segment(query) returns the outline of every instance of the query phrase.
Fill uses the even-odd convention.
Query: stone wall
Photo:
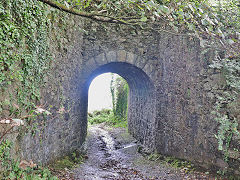
[[[55,12],[59,10],[52,10],[56,17],[52,25],[49,39],[50,43],[50,52],[53,60],[52,60],[49,73],[45,75],[44,84],[41,90],[41,98],[40,103],[42,107],[52,113],[51,115],[44,117],[38,117],[37,123],[41,124],[37,127],[37,131],[30,131],[26,136],[19,136],[18,146],[16,146],[16,150],[23,159],[32,160],[36,162],[46,163],[75,150],[84,142],[87,132],[87,121],[83,121],[81,116],[83,111],[87,110],[83,105],[83,99],[80,95],[76,95],[79,87],[74,77],[78,74],[83,62],[82,53],[83,36],[82,34],[83,24],[79,18],[63,13]]]
[[[224,165],[221,154],[217,150],[217,142],[214,136],[218,127],[211,114],[214,104],[211,93],[209,89],[217,83],[224,83],[220,73],[210,72],[207,67],[211,61],[211,56],[203,58],[199,41],[191,37],[174,35],[166,32],[136,32],[127,27],[118,30],[116,26],[110,25],[104,30],[104,24],[99,24],[76,17],[70,16],[69,20],[73,28],[67,28],[63,31],[57,25],[51,34],[51,47],[50,52],[54,59],[51,69],[45,80],[45,86],[41,89],[42,96],[41,103],[53,113],[45,121],[44,118],[38,120],[45,124],[35,136],[27,135],[19,139],[19,149],[23,158],[45,163],[81,147],[87,134],[87,119],[88,89],[91,82],[96,76],[106,72],[116,73],[126,79],[130,88],[128,123],[130,133],[143,144],[151,149],[164,154],[195,161],[208,166],[215,164],[220,167]]]

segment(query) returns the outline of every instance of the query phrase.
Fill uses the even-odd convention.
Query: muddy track
[[[73,179],[80,180],[161,180],[168,180],[197,179],[214,179],[202,173],[186,173],[172,167],[157,163],[157,162],[150,161],[137,152],[138,146],[136,140],[126,133],[124,129],[119,128],[111,129],[108,128],[102,124],[103,125],[96,125],[89,128],[88,137],[86,141],[87,151],[87,155],[88,159],[82,164],[77,168],[72,171]]]
[[[99,180],[103,179],[112,180],[120,179],[118,180],[133,179],[148,179],[137,170],[131,167],[131,163],[129,163],[130,157],[126,154],[121,151],[124,147],[120,148],[119,145],[109,133],[109,132],[105,130],[100,126],[95,126],[90,128],[90,134],[87,141],[88,153],[88,160],[84,164],[80,166],[80,168],[75,169],[75,178],[81,180]],[[137,144],[132,144],[135,145]]]

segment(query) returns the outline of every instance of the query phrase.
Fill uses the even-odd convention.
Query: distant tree
[[[110,89],[111,87],[112,99],[113,105],[113,109],[114,117],[119,120],[126,120],[127,118],[128,100],[128,98],[129,88],[127,83],[126,80],[121,77],[117,77],[116,79],[112,79]]]

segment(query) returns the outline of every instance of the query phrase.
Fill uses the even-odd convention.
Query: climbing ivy
[[[216,116],[215,120],[219,123],[219,126],[217,134],[215,135],[218,140],[218,145],[219,143],[218,149],[224,152],[225,156],[225,160],[228,161],[228,151],[230,147],[230,145],[233,135],[238,136],[240,135],[239,130],[239,123],[237,118],[239,114],[239,110],[240,104],[239,105],[240,82],[240,78],[239,74],[240,68],[240,59],[226,59],[223,61],[214,61],[214,63],[209,67],[216,69],[217,69],[224,73],[225,78],[226,82],[226,85],[222,88],[225,90],[217,94],[217,98],[216,102],[215,111],[211,112]]]
[[[11,107],[16,111],[11,111],[10,114],[15,113],[20,116],[24,111],[32,109],[35,104],[40,97],[39,87],[41,86],[45,73],[48,68],[51,59],[48,52],[49,47],[47,39],[48,35],[48,20],[45,7],[44,5],[32,0],[27,1],[23,0],[8,0],[0,2],[0,52],[1,50],[0,58],[0,87],[2,92],[10,86],[14,88],[6,98],[5,101],[9,101],[15,104],[15,107]]]
[[[28,119],[28,123],[32,122],[32,120],[35,117],[34,110],[40,99],[40,88],[43,84],[44,75],[45,75],[48,69],[51,58],[48,52],[49,48],[48,37],[49,21],[47,15],[46,6],[33,0],[4,0],[0,2],[0,90],[1,94],[0,109],[1,121],[3,117],[11,119],[10,117],[22,119]],[[24,170],[19,165],[19,161],[12,158],[11,153],[12,143],[6,139],[1,135],[0,152],[1,172],[1,178],[10,179],[47,179],[54,179],[46,169],[37,168],[33,169],[29,168]],[[31,127],[27,123],[24,125]]]
[[[215,115],[215,119],[218,124],[218,130],[215,136],[218,141],[218,149],[223,152],[225,157],[225,161],[228,162],[229,160],[229,149],[234,149],[234,144],[232,144],[232,140],[236,137],[240,137],[239,124],[239,109],[240,105],[239,101],[240,87],[240,56],[239,52],[240,28],[240,6],[239,1],[233,0],[228,1],[220,1],[216,3],[213,9],[217,17],[222,24],[221,30],[222,34],[221,36],[222,41],[226,41],[228,44],[225,48],[220,50],[221,51],[216,51],[216,55],[210,67],[223,73],[223,75],[226,82],[225,86],[221,89],[224,89],[218,93],[216,97],[216,104],[215,109],[212,113]]]

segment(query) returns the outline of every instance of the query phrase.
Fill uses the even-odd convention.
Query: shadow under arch
[[[85,113],[85,115],[81,115],[81,117],[85,117],[84,121],[88,121],[87,120],[88,92],[90,85],[94,78],[101,74],[110,72],[118,74],[126,80],[129,86],[128,109],[128,129],[129,133],[133,135],[135,138],[148,147],[152,147],[154,144],[154,135],[153,137],[154,130],[153,130],[155,122],[156,115],[155,110],[156,103],[155,102],[155,88],[152,81],[145,72],[141,69],[131,64],[124,62],[110,62],[112,63],[105,64],[95,69],[88,77],[84,84],[82,93],[82,97],[84,97],[85,109],[82,113]]]

